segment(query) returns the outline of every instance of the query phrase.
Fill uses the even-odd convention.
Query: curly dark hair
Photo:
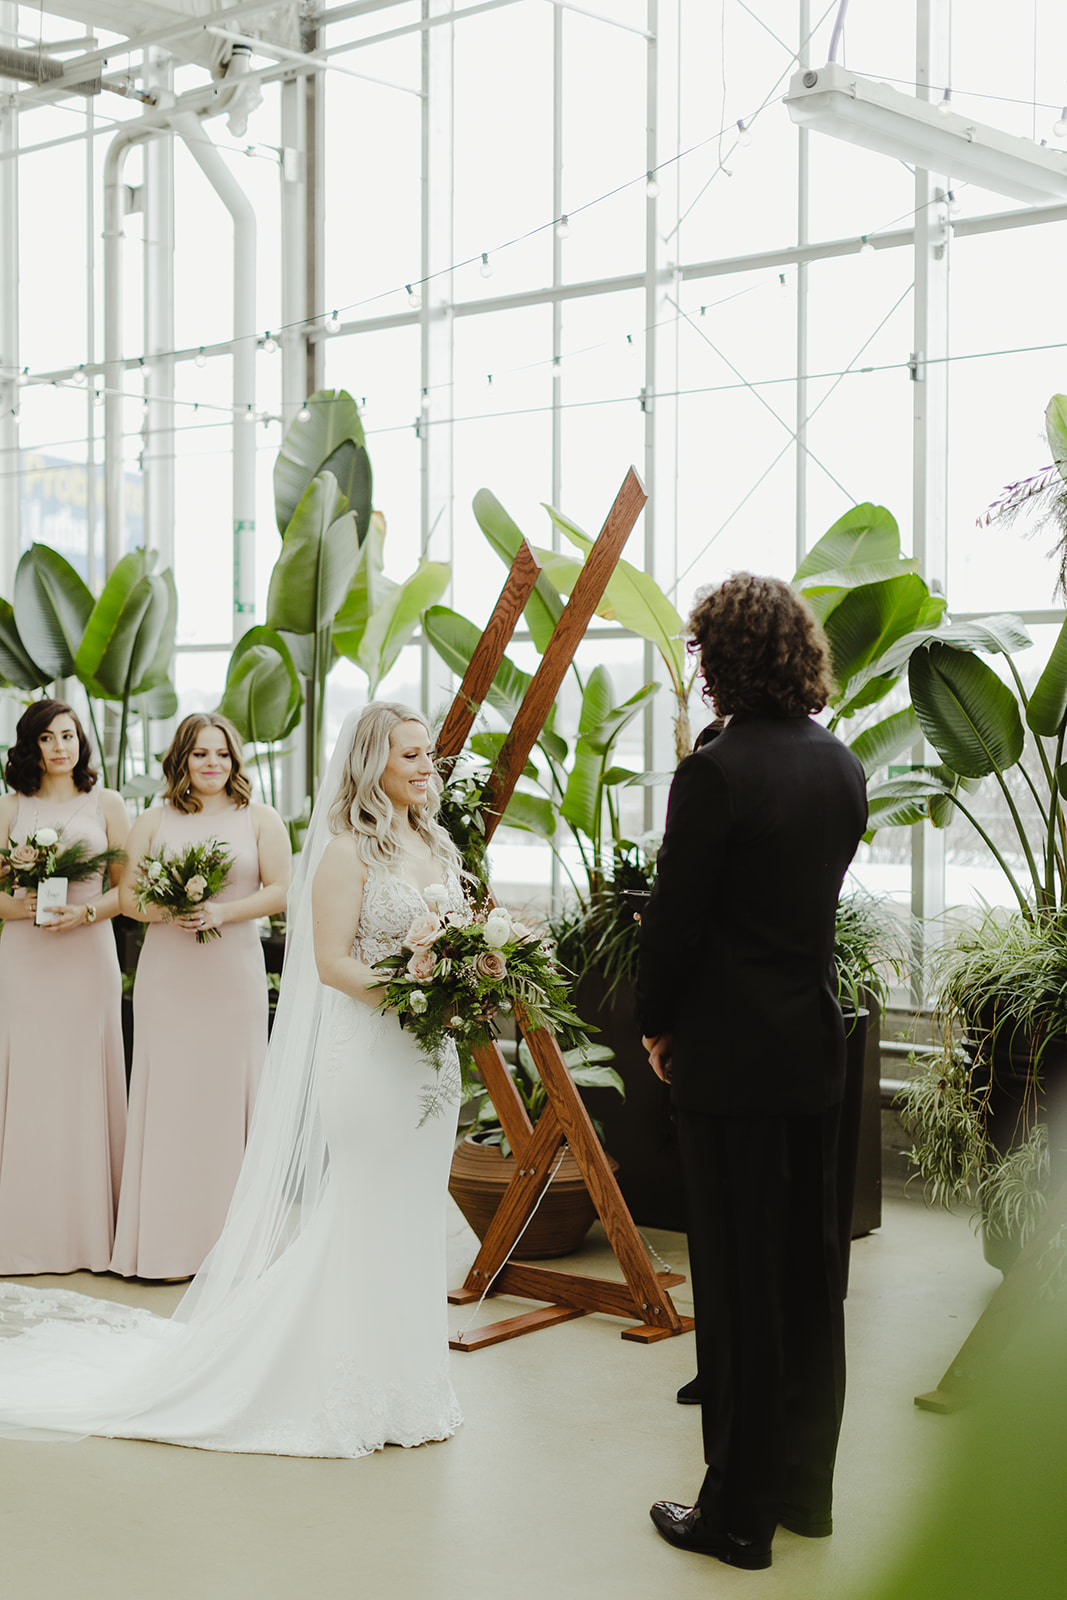
[[[59,715],[68,715],[74,723],[79,742],[79,757],[71,774],[77,790],[87,794],[98,782],[98,773],[90,764],[92,752],[88,738],[74,709],[67,703],[52,699],[43,699],[33,703],[24,713],[17,724],[15,742],[9,747],[5,765],[5,781],[10,789],[27,796],[38,793],[43,774],[39,738]]]
[[[834,689],[829,641],[806,600],[787,583],[778,579],[739,571],[720,586],[699,590],[688,624],[690,650],[699,654],[707,694],[720,717],[744,711],[784,717],[802,716],[822,710]]]
[[[194,814],[202,810],[202,802],[189,786],[188,760],[204,727],[215,727],[224,734],[232,763],[231,772],[226,784],[226,792],[238,808],[244,808],[251,802],[252,788],[242,769],[242,751],[240,738],[232,722],[218,712],[192,713],[181,722],[161,763],[167,783],[162,797],[179,811],[186,814]]]

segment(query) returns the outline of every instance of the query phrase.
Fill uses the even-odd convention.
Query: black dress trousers
[[[780,1510],[817,1522],[831,1517],[833,1468],[843,1407],[845,1379],[842,1263],[837,1212],[837,1143],[840,1105],[823,1112],[762,1117],[678,1112],[679,1143],[688,1196],[690,1257],[707,1473],[698,1500],[703,1512],[719,1530],[764,1544],[772,1539]]]

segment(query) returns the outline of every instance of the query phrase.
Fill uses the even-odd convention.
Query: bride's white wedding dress
[[[262,1130],[254,1122],[249,1149],[254,1171],[243,1175],[222,1239],[172,1320],[71,1292],[0,1283],[0,1354],[0,1435],[48,1440],[99,1435],[158,1440],[215,1450],[355,1458],[391,1443],[409,1446],[450,1436],[461,1421],[448,1373],[444,1206],[460,1096],[455,1060],[437,1073],[394,1018],[320,985],[311,1018],[304,1002],[282,1021],[291,1042],[313,1052],[306,1091],[294,1100],[290,1076],[268,1089]],[[354,955],[370,965],[397,949],[414,918],[428,909],[420,890],[395,873],[377,867],[367,876]],[[292,981],[316,985],[306,954]],[[457,878],[446,880],[453,909],[462,902]],[[281,1137],[269,1127],[289,1117],[290,1131]]]

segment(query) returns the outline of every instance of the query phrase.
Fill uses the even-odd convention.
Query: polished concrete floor
[[[94,1439],[71,1445],[0,1442],[0,1586],[5,1600],[375,1600],[528,1600],[549,1594],[567,1600],[666,1594],[673,1600],[742,1593],[754,1600],[863,1600],[905,1543],[948,1455],[959,1420],[916,1410],[913,1395],[934,1386],[1000,1279],[985,1263],[965,1217],[928,1211],[918,1198],[887,1198],[883,1228],[855,1245],[848,1308],[849,1394],[838,1465],[834,1537],[816,1542],[779,1531],[771,1570],[747,1574],[663,1545],[647,1518],[654,1498],[692,1499],[701,1479],[698,1412],[674,1404],[674,1390],[693,1374],[692,1334],[645,1348],[619,1339],[620,1323],[591,1316],[452,1360],[466,1424],[453,1440],[408,1451],[394,1448],[354,1462],[221,1455],[154,1444]],[[182,1291],[77,1275],[59,1282],[168,1311]],[[450,1281],[460,1283],[474,1254],[474,1238],[456,1211],[450,1229]],[[566,1265],[586,1274],[614,1267],[601,1233]],[[683,1236],[651,1232],[648,1240],[671,1265],[685,1271]],[[510,1314],[518,1307],[498,1299],[483,1306],[480,1321]],[[470,1319],[470,1309],[451,1309],[453,1332]]]

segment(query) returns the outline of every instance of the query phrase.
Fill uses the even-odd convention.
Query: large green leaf
[[[840,518],[807,553],[794,574],[793,583],[803,590],[808,587],[806,580],[820,573],[833,571],[843,576],[870,563],[894,562],[900,558],[899,530],[895,519],[885,507],[865,503],[854,507]]]
[[[281,551],[270,578],[267,625],[277,630],[310,635],[332,625],[353,581],[359,552],[353,517],[344,510],[345,498],[332,475],[326,471],[313,479],[287,525]]]
[[[385,521],[381,513],[373,512],[368,533],[359,550],[355,574],[348,592],[334,620],[334,637],[340,652],[350,659],[355,660],[369,618],[385,602],[397,585],[384,575],[384,557]],[[345,645],[340,644],[339,635],[345,635]]]
[[[825,591],[846,590],[912,573],[918,572],[919,564],[917,559],[901,558],[896,560],[872,561],[851,568],[822,570],[796,585],[810,602]]]
[[[224,695],[218,709],[233,722],[244,741],[274,743],[288,737],[301,719],[302,697],[298,675],[287,647],[278,632],[265,627],[253,627],[244,634],[233,651],[228,668]]]
[[[482,634],[476,625],[447,607],[430,606],[423,615],[423,634],[451,672],[461,679],[465,673]],[[504,657],[486,696],[487,703],[500,713],[509,724],[514,721],[532,678]],[[553,706],[537,741],[549,758],[558,765],[566,760],[568,749],[566,742],[553,732],[551,726],[555,714]]]
[[[951,771],[974,779],[1013,767],[1020,759],[1026,736],[1015,695],[989,666],[972,653],[936,641],[914,652],[909,663],[909,680],[912,703],[924,733]]]
[[[645,685],[621,705],[608,712],[596,726],[584,733],[584,741],[601,755],[610,756],[620,733],[642,710],[646,701],[659,692],[661,686],[657,681]]]
[[[533,833],[549,842],[554,838],[556,829],[556,812],[551,802],[546,798],[516,790],[512,795],[501,820],[503,824]]]
[[[903,575],[848,590],[823,624],[831,645],[834,676],[839,687],[836,698],[844,699],[851,680],[863,669],[876,662],[884,673],[884,654],[897,640],[915,629],[916,620],[927,601],[929,592],[923,580],[915,574]]]
[[[932,612],[923,610],[917,628],[898,639],[848,684],[848,699],[837,706],[837,717],[846,716],[867,701],[854,699],[874,676],[887,676],[890,682],[895,682],[915,650],[930,643],[932,639],[964,649],[978,649],[990,653],[1013,653],[1031,646],[1032,641],[1021,619],[1012,614],[996,614],[981,618],[963,620],[930,630],[922,619]],[[940,602],[940,597],[930,596],[931,601]]]
[[[1045,411],[1046,433],[1052,455],[1053,461],[1063,477],[1067,478],[1067,395],[1057,394],[1051,398]]]
[[[79,679],[91,694],[104,692],[96,687],[98,668],[116,630],[134,588],[149,571],[154,562],[154,554],[138,549],[122,557],[109,575],[91,614],[75,658],[74,669]]]
[[[472,735],[468,743],[472,753],[480,757],[492,768],[507,737],[507,732],[496,730],[482,730]],[[532,761],[527,761],[523,769],[521,776],[534,781],[538,780],[538,769]]]
[[[1027,721],[1031,729],[1040,736],[1057,737],[1067,717],[1067,619],[1064,620],[1049,659],[1031,695],[1027,709]]]
[[[375,694],[379,683],[392,667],[401,651],[414,635],[424,611],[438,600],[448,586],[452,570],[448,564],[424,561],[409,578],[398,584],[384,602],[368,618],[354,658],[367,674],[371,697]],[[346,654],[345,641],[349,635],[334,635],[334,643],[341,654]]]
[[[357,404],[346,391],[322,390],[306,401],[307,421],[295,420],[288,430],[274,468],[274,490],[278,529],[284,535],[312,480],[327,470],[333,476],[347,508],[354,513],[359,543],[366,535],[371,521],[372,474]]]
[[[571,828],[591,838],[596,838],[602,801],[600,778],[604,764],[603,752],[594,749],[585,735],[602,724],[614,707],[614,692],[610,674],[604,665],[597,665],[588,676],[583,696],[579,719],[579,735],[575,748],[573,765],[568,777],[559,813]]]
[[[166,595],[166,612],[159,625],[154,656],[147,669],[138,681],[138,694],[168,686],[170,682],[169,676],[174,654],[177,626],[178,602],[175,580],[169,568],[149,580],[155,585],[162,585]],[[163,715],[173,715],[172,711]]]
[[[92,593],[76,571],[59,553],[36,542],[23,555],[18,563],[14,586],[14,615],[20,637],[26,650],[40,668],[54,678],[73,676],[75,658],[94,606]]]
[[[928,819],[939,827],[947,826],[957,812],[951,798],[958,786],[955,776],[943,767],[916,767],[910,772],[870,786],[868,790],[868,833],[879,827],[909,825]]]
[[[685,646],[681,636],[685,630],[682,618],[652,577],[624,560],[620,559],[606,587],[596,614],[618,623],[656,646],[676,685],[681,684],[685,674]],[[546,509],[555,526],[587,556],[594,542],[585,532],[558,510],[546,505]]]
[[[7,600],[0,599],[0,674],[12,686],[26,690],[32,690],[43,687],[51,681],[50,674],[39,667],[28,653],[21,639],[15,621],[13,607]]]
[[[173,585],[165,577],[148,574],[139,579],[132,587],[116,620],[103,654],[98,663],[90,691],[104,698],[121,701],[155,687],[159,683],[158,664],[168,632],[173,629],[174,612],[172,602]]]
[[[909,708],[893,714],[859,733],[850,743],[849,747],[862,764],[868,777],[909,748],[919,738],[920,730],[913,708]]]
[[[167,720],[176,715],[179,708],[179,702],[176,690],[168,677],[138,697],[138,714],[151,720]]]
[[[510,569],[523,538],[522,533],[495,496],[484,487],[475,494],[472,504],[475,518],[491,546]],[[563,609],[561,593],[543,570],[523,611],[535,646],[540,653],[544,654]]]

